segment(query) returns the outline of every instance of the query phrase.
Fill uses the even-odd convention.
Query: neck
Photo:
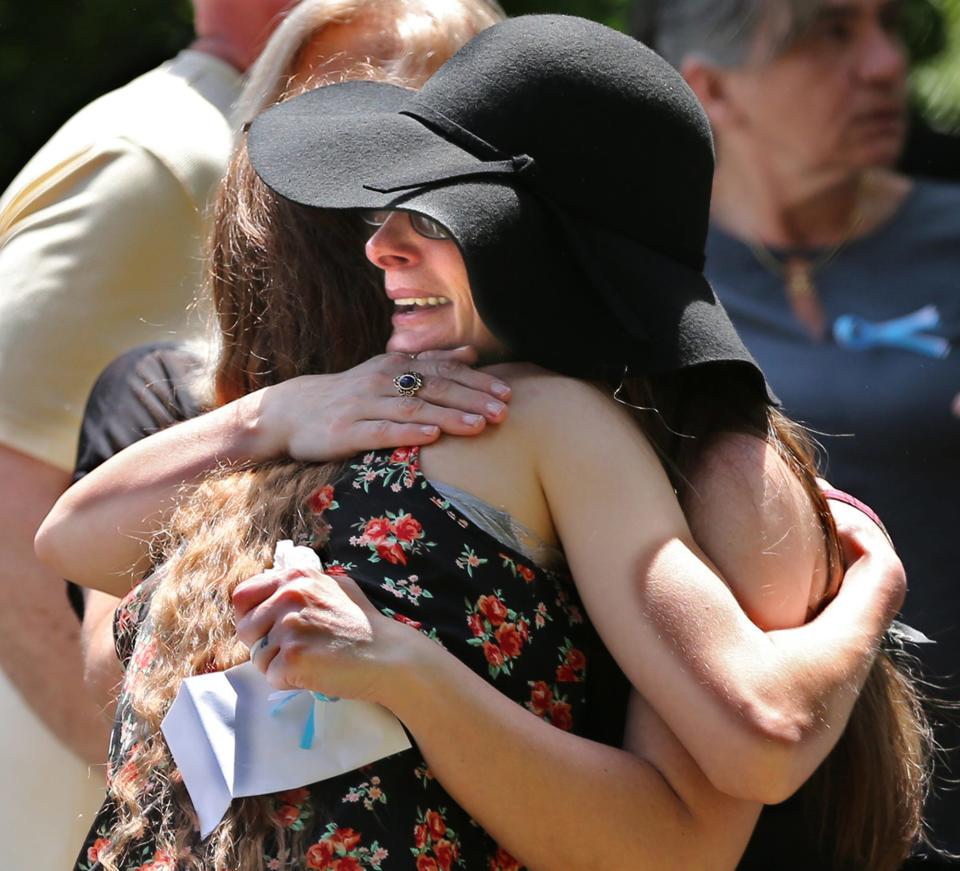
[[[832,247],[873,230],[893,213],[909,190],[909,181],[887,170],[874,169],[851,172],[841,175],[786,173],[769,164],[740,162],[724,154],[718,164],[713,195],[712,220],[725,231],[739,238],[771,247],[786,248],[811,248]]]
[[[232,66],[239,72],[245,72],[249,66],[251,59],[233,42],[225,38],[209,35],[196,38],[190,46],[192,50],[203,52],[218,58]]]

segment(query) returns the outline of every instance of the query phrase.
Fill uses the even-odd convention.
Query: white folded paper
[[[198,815],[202,838],[206,837],[221,820],[233,798],[284,791],[328,779],[412,746],[398,718],[381,706],[366,702],[345,700],[325,701],[323,696],[304,691],[276,693],[251,662],[224,671],[185,678],[161,728]],[[274,568],[320,566],[315,551],[284,541],[277,545]]]

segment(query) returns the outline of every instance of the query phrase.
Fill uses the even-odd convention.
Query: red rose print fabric
[[[379,610],[431,637],[521,706],[560,729],[584,733],[592,662],[605,657],[568,576],[546,571],[470,522],[422,476],[418,448],[370,452],[353,460],[343,478],[312,495],[306,507],[330,526],[330,537],[318,553],[328,570],[349,573]],[[519,862],[497,844],[445,791],[415,747],[351,773],[272,797],[277,820],[301,847],[299,864],[268,842],[263,863],[269,871],[305,868],[321,871],[500,869],[521,869]],[[116,619],[118,650],[127,666],[127,685],[148,671],[156,645],[146,618],[149,586],[125,599]],[[111,768],[118,773],[141,733],[122,693],[111,746]],[[112,808],[106,803],[76,861],[78,871],[99,871],[98,855],[108,842]],[[169,858],[155,852],[148,837],[123,870],[170,867]]]

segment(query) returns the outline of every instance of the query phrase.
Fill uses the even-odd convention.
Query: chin
[[[861,144],[855,165],[862,169],[883,168],[894,168],[901,157],[905,141],[904,135],[892,135],[874,138]]]
[[[453,349],[465,343],[445,342],[436,340],[420,339],[414,336],[401,334],[400,336],[391,336],[386,345],[386,351],[390,353],[400,353],[410,355],[414,355],[424,351],[443,350]]]

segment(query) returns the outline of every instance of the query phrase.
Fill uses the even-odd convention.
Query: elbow
[[[792,796],[812,773],[819,759],[809,765],[808,739],[815,728],[811,718],[795,712],[789,713],[766,706],[749,706],[734,725],[736,733],[728,740],[717,743],[723,750],[703,771],[716,789],[736,799],[763,804],[778,804]]]
[[[62,578],[70,577],[67,555],[69,548],[64,539],[64,533],[56,518],[56,507],[52,512],[44,519],[34,537],[34,553],[38,561],[55,572]]]
[[[34,552],[37,560],[51,568],[57,569],[59,549],[58,544],[58,537],[55,530],[55,525],[52,521],[49,514],[41,524],[34,537]]]

